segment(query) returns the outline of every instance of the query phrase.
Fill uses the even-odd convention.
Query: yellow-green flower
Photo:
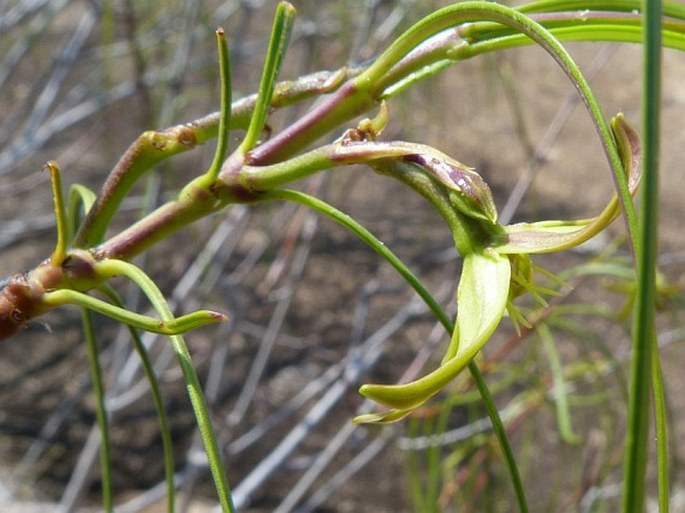
[[[463,267],[457,294],[459,310],[449,346],[439,367],[425,376],[409,383],[396,385],[365,384],[359,389],[362,395],[390,408],[388,411],[356,417],[355,422],[391,422],[401,419],[419,407],[444,388],[469,364],[497,328],[508,307],[513,308],[511,301],[525,292],[535,292],[531,254],[561,251],[583,243],[607,227],[621,213],[618,199],[615,194],[602,212],[594,218],[570,221],[548,221],[500,226],[493,230],[497,217],[488,187],[476,172],[452,160],[440,162],[437,154],[413,156],[404,160],[419,166],[441,186],[455,209],[463,216],[456,216],[464,223],[484,223],[483,232],[491,236],[480,238],[471,234],[464,243],[464,234],[479,233],[476,229],[464,230],[462,226],[452,226],[457,246],[463,257]],[[612,120],[612,130],[632,194],[639,184],[641,167],[639,136],[620,114]]]

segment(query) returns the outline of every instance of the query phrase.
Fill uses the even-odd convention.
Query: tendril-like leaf
[[[240,146],[240,152],[244,154],[251,150],[257,143],[259,136],[265,125],[269,107],[271,103],[276,81],[290,37],[296,12],[294,7],[289,2],[281,1],[278,6],[274,20],[271,37],[263,70],[256,105],[246,134]]]
[[[64,203],[61,180],[61,171],[58,165],[55,161],[49,161],[44,167],[49,171],[51,179],[53,194],[54,210],[57,229],[57,240],[55,248],[50,258],[52,264],[56,266],[61,265],[65,259],[67,254],[68,225],[67,216]]]
[[[127,310],[91,296],[82,292],[68,289],[61,289],[56,291],[46,292],[43,299],[47,305],[56,306],[71,304],[80,306],[111,318],[132,327],[159,334],[170,335],[180,334],[210,324],[223,321],[228,318],[223,314],[207,310],[202,310],[178,317],[171,321],[162,321],[158,319]]]

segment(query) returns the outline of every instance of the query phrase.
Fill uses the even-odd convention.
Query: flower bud
[[[406,160],[419,165],[448,188],[450,201],[454,207],[462,213],[473,218],[485,220],[493,224],[497,223],[498,214],[490,188],[480,175],[473,169],[436,151],[435,154],[415,154],[407,156]]]

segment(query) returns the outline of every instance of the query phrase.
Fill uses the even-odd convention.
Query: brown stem
[[[285,130],[248,153],[246,160],[249,165],[264,165],[278,162],[290,157],[327,133],[334,128],[373,108],[378,101],[369,94],[360,94],[355,81],[349,81],[332,94],[320,105],[309,112]]]
[[[109,239],[95,249],[94,254],[96,259],[109,258],[128,260],[152,246],[172,233],[212,213],[217,212],[230,203],[237,202],[225,188],[218,189],[210,192],[191,183],[180,193],[178,198],[167,203],[123,231]]]
[[[58,265],[54,264],[49,257],[29,272],[17,274],[9,278],[0,291],[0,340],[9,337],[21,329],[29,320],[38,316],[51,308],[42,301],[44,293],[50,290],[67,287],[78,290],[84,290],[93,287],[99,282],[94,272],[94,259],[90,253],[82,250],[74,250],[65,260]]]

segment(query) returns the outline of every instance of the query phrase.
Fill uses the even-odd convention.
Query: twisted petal
[[[560,251],[574,247],[588,240],[596,235],[611,223],[620,213],[620,206],[618,198],[615,193],[605,208],[597,217],[588,219],[571,221],[547,221],[535,223],[520,223],[505,227],[506,235],[506,240],[495,248],[497,252],[504,254],[523,253],[544,253]],[[637,133],[627,122],[623,116],[619,114],[612,121],[611,126],[627,178],[631,194],[635,193],[640,181],[642,164],[639,137]]]

